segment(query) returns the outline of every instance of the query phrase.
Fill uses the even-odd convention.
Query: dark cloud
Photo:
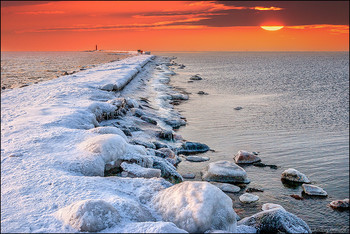
[[[1,7],[6,7],[17,6],[34,5],[47,4],[45,3],[53,2],[51,1],[1,1]]]

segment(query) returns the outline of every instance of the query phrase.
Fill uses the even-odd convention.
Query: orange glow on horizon
[[[277,31],[285,27],[283,26],[259,26],[263,29],[269,31]]]

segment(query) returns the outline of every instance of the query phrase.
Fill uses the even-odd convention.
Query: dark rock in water
[[[198,75],[200,74],[197,74],[193,76],[189,79],[192,80],[202,80],[202,78]]]
[[[63,77],[64,75],[68,75],[70,74],[66,71],[63,71],[62,73]]]
[[[279,208],[274,208],[276,209],[271,209],[260,212],[249,217],[244,218],[236,223],[239,225],[245,225],[253,227],[257,229],[257,233],[281,233],[279,232],[286,233],[311,233],[309,226],[301,219],[295,215],[291,213]]]
[[[157,125],[157,121],[152,118],[146,116],[142,116],[139,118],[151,124],[156,125]]]
[[[186,125],[186,121],[182,119],[165,119],[164,122],[169,125],[173,128],[178,128],[182,126]]]
[[[130,141],[130,144],[139,145],[141,145],[147,148],[156,149],[155,145],[154,144],[150,142],[146,142],[139,140],[134,140]]]
[[[203,95],[207,95],[209,94],[203,91],[200,91],[196,94]]]
[[[332,201],[329,205],[331,208],[341,210],[348,210],[350,209],[349,206],[349,199],[346,199],[342,200],[338,200]]]
[[[279,166],[269,164],[265,164],[260,162],[253,163],[254,166],[259,167],[270,167],[272,169],[277,169],[278,167]]]
[[[183,143],[181,148],[178,148],[178,153],[187,154],[203,153],[209,150],[210,148],[206,145],[201,143],[193,142],[187,142]]]
[[[304,198],[296,194],[293,194],[289,196],[291,196],[291,197],[297,200],[303,200]]]
[[[238,106],[240,107],[235,107],[234,110],[240,110],[244,108],[242,107]]]
[[[7,88],[3,86],[2,85],[2,90],[5,90]]]
[[[181,64],[179,67],[179,69],[182,69],[186,67],[185,65]]]
[[[190,83],[193,83],[195,81],[192,80],[190,80],[186,82]]]
[[[255,192],[264,192],[264,190],[256,188],[250,187],[252,188],[247,188],[246,192],[248,193]]]
[[[173,100],[173,101],[168,102],[173,105],[180,105],[181,103],[181,102],[177,100]]]
[[[169,146],[160,142],[156,141],[153,141],[155,142],[151,142],[156,146],[156,149],[165,148],[169,148]]]
[[[158,137],[162,139],[170,141],[173,140],[173,134],[171,130],[161,130],[163,131],[159,132]]]

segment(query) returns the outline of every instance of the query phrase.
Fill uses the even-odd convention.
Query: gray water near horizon
[[[260,210],[263,203],[278,203],[308,223],[312,231],[349,233],[349,211],[342,212],[334,210],[327,206],[333,200],[349,198],[349,52],[223,52],[171,53],[157,53],[163,56],[176,56],[175,62],[186,65],[184,69],[175,69],[176,75],[172,77],[171,86],[185,89],[190,94],[190,99],[176,107],[187,120],[187,125],[177,131],[184,139],[207,144],[217,152],[208,152],[203,155],[211,158],[209,162],[195,163],[183,160],[177,168],[180,173],[192,172],[196,174],[196,180],[200,180],[200,172],[208,163],[220,160],[232,160],[238,150],[258,151],[263,163],[279,165],[278,170],[248,166],[244,166],[251,183],[247,186],[265,189],[263,193],[254,193],[261,198],[256,204],[241,204],[238,199],[239,194],[228,194],[233,200],[235,210],[242,218],[253,214]],[[323,188],[328,194],[327,198],[309,197],[303,200],[296,200],[289,195],[294,194],[301,195],[302,190],[301,186],[292,188],[283,184],[280,179],[281,173],[287,168],[294,168],[307,175],[312,183]],[[199,73],[203,80],[188,83],[190,77]],[[210,95],[198,95],[197,91],[205,91]],[[244,108],[240,110],[234,110],[239,106]]]

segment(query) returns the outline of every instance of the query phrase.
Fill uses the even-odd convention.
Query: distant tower
[[[97,51],[97,46],[96,44],[95,50]]]

